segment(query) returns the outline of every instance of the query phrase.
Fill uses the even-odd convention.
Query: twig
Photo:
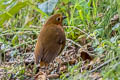
[[[87,33],[79,28],[78,28],[74,26],[67,26],[68,28],[71,27],[78,30],[83,33],[89,37],[94,40],[95,38],[92,37]]]
[[[104,66],[110,63],[111,61],[116,60],[119,58],[118,56],[116,57],[111,59],[105,62],[99,66],[95,68],[88,72],[90,73],[95,72],[95,71],[100,69]]]
[[[0,35],[0,37],[8,35],[20,34],[22,33],[21,32],[17,33],[19,32],[13,32],[9,33],[5,33]],[[21,34],[27,34],[31,35],[29,34],[33,35],[31,34],[35,34],[29,31],[25,31]]]
[[[67,40],[71,42],[79,47],[83,47],[81,45],[77,43],[72,40],[67,38]]]

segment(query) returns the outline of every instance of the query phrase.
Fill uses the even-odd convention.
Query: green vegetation
[[[119,80],[120,78],[120,61],[119,63],[120,57],[119,59],[120,53],[120,25],[119,21],[120,15],[120,1],[118,0],[59,0],[56,5],[52,13],[46,13],[37,7],[37,3],[44,3],[45,1],[46,0],[39,1],[41,0],[21,0],[23,1],[17,0],[0,0],[0,44],[1,48],[0,50],[0,54],[2,54],[2,60],[5,61],[10,57],[6,57],[6,55],[10,54],[10,56],[16,58],[20,57],[19,58],[21,62],[24,62],[24,56],[22,56],[26,54],[20,54],[23,53],[34,52],[34,46],[36,42],[37,36],[39,34],[41,26],[42,26],[44,22],[48,17],[49,16],[55,13],[62,13],[67,16],[67,18],[64,23],[66,27],[65,30],[67,38],[72,40],[83,47],[86,44],[91,42],[94,49],[94,54],[96,55],[95,59],[96,59],[100,58],[100,62],[99,62],[93,66],[96,67],[104,63],[109,60],[111,60],[108,64],[103,66],[98,71],[97,69],[95,72],[87,73],[91,70],[87,70],[87,69],[82,72],[80,72],[82,64],[80,60],[76,65],[70,66],[68,64],[68,73],[70,74],[70,78],[66,78],[66,73],[62,73],[62,74],[59,79],[66,80],[78,80],[76,79],[85,80],[92,80],[89,75],[93,75],[95,73],[99,73],[100,78],[98,79],[102,78],[102,80]],[[26,77],[25,75],[25,71],[27,71],[26,66],[22,63],[11,66],[6,67],[0,66],[0,69],[6,68],[5,69],[6,72],[10,70],[10,72],[16,73],[14,77],[19,77],[20,80],[22,80]],[[6,78],[3,79],[8,79],[10,78],[12,74],[8,74]],[[85,42],[84,44],[83,42],[83,38]],[[100,57],[103,56],[102,58]]]

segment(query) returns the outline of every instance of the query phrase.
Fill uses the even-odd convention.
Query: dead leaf
[[[76,59],[73,59],[69,61],[69,64],[72,65],[76,63]]]
[[[71,59],[73,60],[66,61],[61,63],[61,65],[68,65],[66,64],[72,65],[76,63],[76,59]]]
[[[60,66],[60,72],[66,72],[67,70],[67,68],[64,64],[61,68]]]
[[[111,18],[110,25],[108,26],[113,26],[117,23],[119,22],[119,15],[117,14],[112,17],[114,18]]]
[[[99,13],[98,16],[99,17],[101,18],[105,15],[103,13]]]
[[[89,77],[93,79],[97,79],[101,77],[100,74],[101,73],[96,72],[92,74],[89,76]]]
[[[119,15],[117,14],[112,17],[114,18],[111,18],[111,21],[118,21],[119,19]]]
[[[61,59],[57,57],[56,59],[55,59],[57,63],[62,63],[62,60]]]
[[[59,75],[57,74],[51,74],[47,76],[49,79],[54,79],[59,78]]]
[[[36,73],[35,80],[46,80],[47,78],[46,73],[42,72],[39,72],[37,75]]]
[[[91,45],[87,45],[87,48],[89,52],[93,52],[94,50],[94,49]]]
[[[85,61],[86,60],[92,60],[92,58],[87,52],[83,51],[80,53],[80,57]]]
[[[99,78],[98,80],[103,80],[103,78]]]
[[[85,45],[87,43],[86,36],[84,34],[78,37],[79,41],[79,42],[81,45]]]
[[[98,63],[102,62],[101,61],[99,57],[98,57],[95,62]]]

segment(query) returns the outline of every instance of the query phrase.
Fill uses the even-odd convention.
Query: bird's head
[[[67,17],[65,16],[64,16],[61,14],[55,14],[53,15],[49,18],[45,24],[47,25],[50,24],[62,25],[62,21]]]

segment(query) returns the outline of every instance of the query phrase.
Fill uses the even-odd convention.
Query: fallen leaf
[[[98,79],[100,77],[100,73],[96,72],[92,74],[88,77],[91,77],[93,79]]]
[[[67,70],[67,68],[64,64],[61,68],[60,66],[60,72],[66,72]]]
[[[42,72],[39,72],[37,75],[36,73],[35,80],[46,80],[47,78],[46,73]]]
[[[84,51],[83,50],[80,54],[80,56],[84,61],[87,60],[92,60],[91,56],[86,52]]]
[[[72,65],[76,63],[76,59],[73,59],[69,61],[69,64]]]
[[[54,79],[59,78],[59,75],[57,74],[51,74],[47,76],[49,79]]]

